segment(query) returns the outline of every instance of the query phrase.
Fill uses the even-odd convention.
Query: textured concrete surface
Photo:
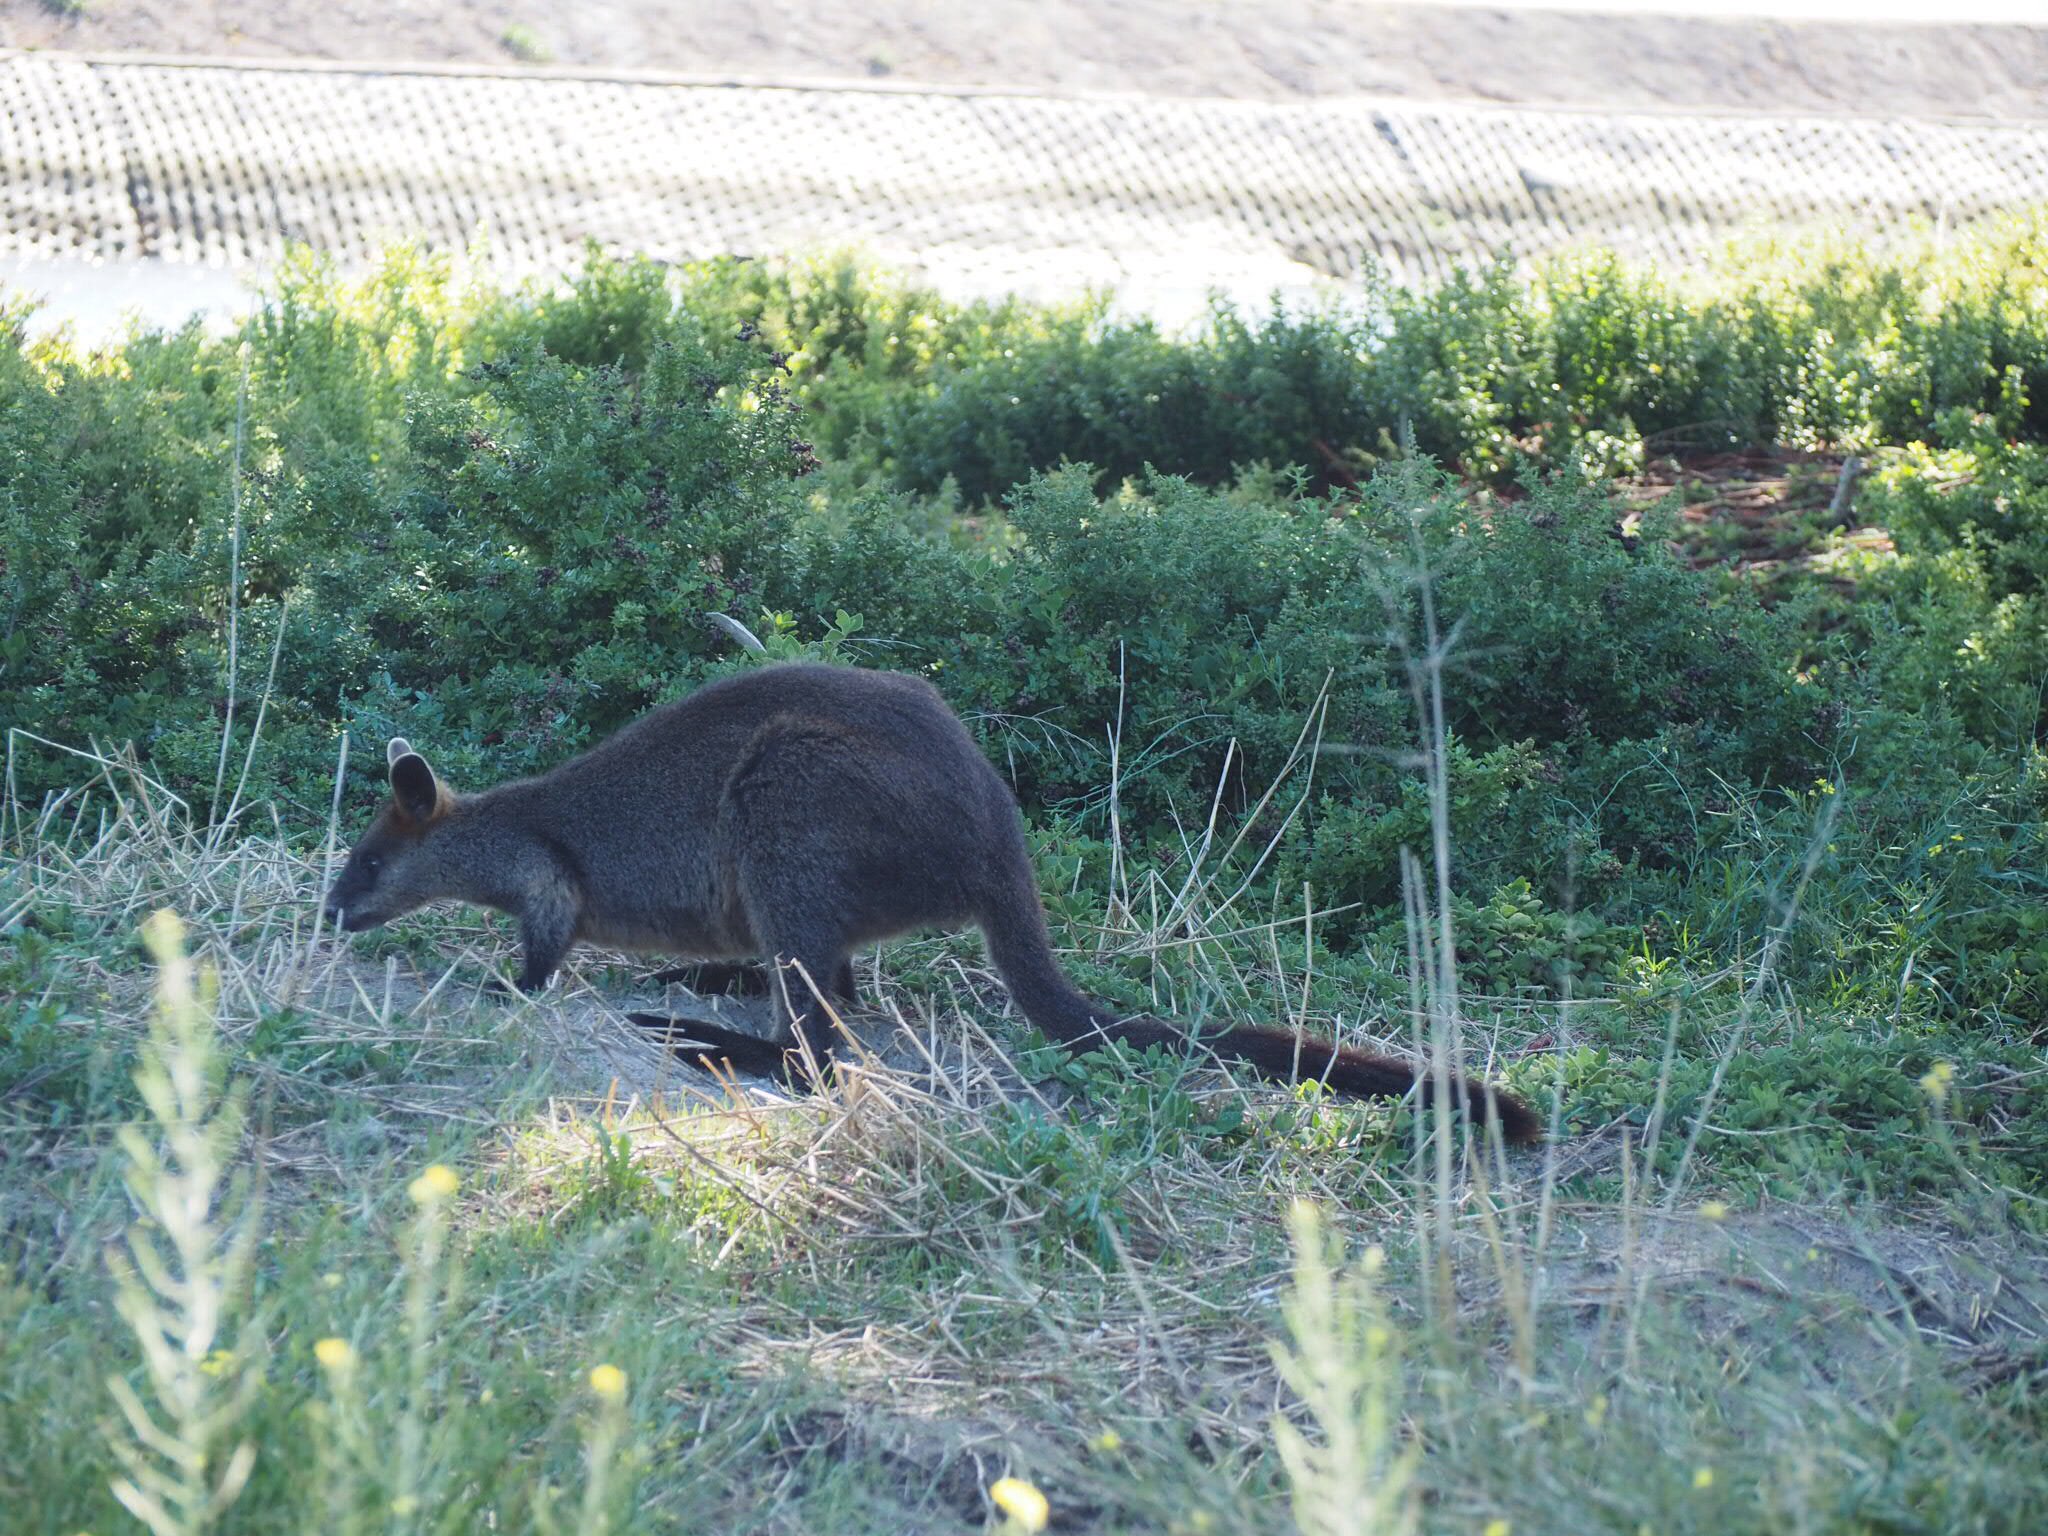
[[[717,85],[414,69],[229,65],[0,55],[0,271],[45,263],[158,262],[228,270],[269,262],[292,240],[357,257],[394,238],[459,248],[481,233],[501,271],[555,271],[573,262],[586,239],[671,259],[855,244],[961,292],[1064,290],[1116,283],[1137,302],[1172,312],[1212,285],[1245,296],[1355,279],[1373,263],[1424,281],[1502,248],[1523,256],[1590,240],[1682,265],[1752,221],[1884,231],[1913,216],[1959,223],[2048,199],[2048,125],[1834,116],[1591,111],[1340,99],[1294,102]]]

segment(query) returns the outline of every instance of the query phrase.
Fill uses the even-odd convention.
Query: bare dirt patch
[[[1890,534],[1860,513],[1858,493],[1871,465],[1857,456],[1774,447],[1715,453],[1695,453],[1652,459],[1641,474],[1616,486],[1621,501],[1638,509],[1623,525],[1623,536],[1632,536],[1642,511],[1669,504],[1677,511],[1676,543],[1683,557],[1697,568],[1719,570],[1751,584],[1767,602],[1818,576],[1846,597],[1854,586],[1839,570],[1844,556],[1853,552],[1884,554],[1894,548]]]

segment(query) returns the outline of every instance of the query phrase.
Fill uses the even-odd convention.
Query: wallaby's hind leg
[[[774,973],[779,983],[776,994],[778,1022],[772,1037],[743,1034],[704,1020],[639,1013],[628,1014],[630,1020],[662,1041],[692,1065],[709,1068],[724,1061],[741,1071],[783,1076],[797,1086],[808,1086],[805,1061],[789,1054],[806,1041],[821,1072],[830,1068],[835,1041],[831,1019],[802,973],[786,961]],[[851,1004],[854,986],[850,959],[840,960],[833,987],[826,989],[826,996]],[[814,978],[819,969],[799,955],[792,958]],[[763,967],[752,968],[765,979],[769,973]]]
[[[740,871],[741,891],[751,926],[773,971],[780,1016],[780,1038],[793,1049],[806,1044],[821,1068],[829,1065],[835,1045],[835,1031],[820,993],[827,999],[851,990],[850,946],[834,914],[843,909],[832,890],[821,890],[811,875],[772,855],[745,861]]]
[[[797,1086],[808,1086],[809,1067],[800,1053],[805,1044],[821,1072],[828,1070],[834,1057],[835,1033],[829,1013],[813,993],[811,983],[828,963],[782,949],[775,975],[778,1023],[772,1037],[745,1035],[702,1020],[633,1013],[629,1020],[654,1034],[692,1064],[708,1068],[723,1060],[740,1070],[783,1076]],[[850,958],[839,961],[836,981],[825,995],[849,1003],[854,1000]]]
[[[821,1070],[830,1065],[838,1039],[830,1005],[843,972],[851,968],[843,952],[836,954],[830,941],[814,935],[805,937],[792,936],[774,947],[783,1036],[792,1050],[807,1045]]]
[[[720,810],[719,851],[730,859],[740,905],[757,950],[776,965],[790,1042],[803,1041],[821,1062],[829,1058],[835,1044],[819,994],[852,1000],[858,992],[850,956],[857,943],[968,915],[974,908],[960,884],[973,861],[973,848],[943,835],[958,819],[946,776],[920,757],[842,723],[781,715],[760,727],[726,782]],[[962,750],[975,752],[962,732]]]

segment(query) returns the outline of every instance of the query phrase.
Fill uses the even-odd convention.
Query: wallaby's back
[[[656,938],[718,954],[747,952],[759,937],[738,891],[745,870],[764,861],[807,864],[848,909],[853,929],[874,930],[885,915],[904,914],[910,927],[971,917],[964,882],[989,842],[1003,785],[935,690],[914,676],[801,663],[761,667],[720,679],[635,721],[595,747],[543,775],[486,792],[496,812],[554,843],[574,870],[585,907],[581,937],[649,948]]]

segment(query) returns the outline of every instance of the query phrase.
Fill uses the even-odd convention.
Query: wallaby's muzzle
[[[335,930],[354,933],[380,926],[387,918],[378,912],[367,890],[350,890],[351,885],[366,884],[359,880],[351,881],[350,872],[345,870],[324,898],[323,904],[325,921]]]

